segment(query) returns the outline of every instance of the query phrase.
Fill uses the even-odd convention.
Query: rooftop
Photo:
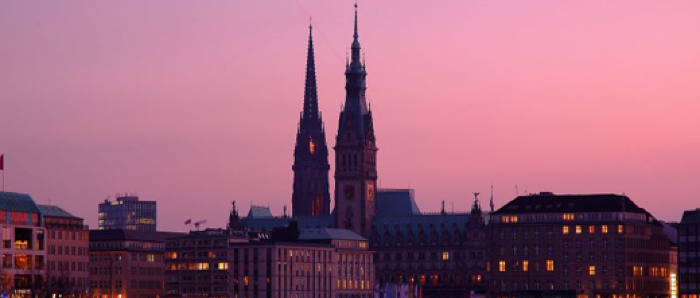
[[[299,240],[347,240],[364,241],[366,239],[355,233],[349,230],[342,229],[328,228],[311,228],[307,229],[299,229]]]
[[[247,216],[249,218],[272,218],[273,216],[271,212],[269,207],[265,206],[263,206],[251,205],[249,212]]]
[[[682,217],[681,224],[700,224],[700,208],[698,208],[698,209],[685,211]]]
[[[0,210],[23,212],[41,213],[41,211],[29,194],[26,194],[10,192],[0,192]]]
[[[644,209],[638,206],[630,199],[627,196],[614,194],[555,194],[546,192],[517,197],[495,212],[495,214],[528,213],[555,213],[578,212],[612,212],[647,213]]]
[[[129,240],[134,241],[157,242],[164,242],[165,240],[170,238],[184,235],[183,233],[151,231],[131,230],[90,230],[90,242],[103,241],[125,241]]]
[[[421,213],[415,201],[413,189],[379,189],[377,192],[377,203],[376,216],[405,216],[419,214]]]
[[[59,218],[76,219],[82,220],[82,218],[73,215],[61,208],[55,205],[41,205],[42,204],[38,205],[38,207],[41,211],[44,217],[55,217]]]

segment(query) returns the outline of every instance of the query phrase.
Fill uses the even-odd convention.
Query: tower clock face
[[[353,200],[355,194],[354,193],[354,187],[352,186],[346,186],[344,189],[344,196],[346,200]]]

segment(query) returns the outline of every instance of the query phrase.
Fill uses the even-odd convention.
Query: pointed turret
[[[231,231],[241,230],[240,219],[237,211],[236,204],[235,200],[233,201],[232,202],[232,206],[229,217],[227,228]]]

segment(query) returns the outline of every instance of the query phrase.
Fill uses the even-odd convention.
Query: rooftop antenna
[[[452,211],[453,215],[455,213],[454,206],[454,201],[451,202]]]
[[[494,211],[494,206],[493,189],[493,185],[491,185],[491,189],[490,202],[490,210],[492,214]]]
[[[442,200],[441,205],[441,214],[445,214],[446,213],[445,210],[445,202],[446,201]]]

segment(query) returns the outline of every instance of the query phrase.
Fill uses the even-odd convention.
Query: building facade
[[[311,26],[309,26],[309,35],[305,86],[304,95],[304,105],[299,122],[294,153],[294,164],[292,168],[294,173],[293,191],[292,200],[293,204],[292,211],[293,216],[330,216],[329,170],[330,166],[328,160],[328,149],[326,143],[325,130],[321,114],[318,105],[318,95],[316,82],[314,53]]]
[[[123,195],[118,195],[115,201],[106,200],[99,205],[98,222],[98,230],[128,230],[157,231],[157,205],[155,201],[141,201],[138,196],[125,194]]]
[[[45,235],[46,231],[43,225],[41,211],[29,195],[9,192],[0,192],[0,210],[2,246],[0,246],[0,253],[2,253],[2,267],[0,281],[0,285],[3,295],[10,295],[26,297],[43,294],[43,288],[45,283],[46,265]]]
[[[586,297],[671,297],[670,244],[659,222],[645,210],[639,207],[626,196],[618,195],[555,195],[551,193],[540,194],[518,197],[501,208],[491,217],[489,260],[487,267],[489,293],[491,297],[521,297],[550,296],[555,292],[557,296]]]
[[[372,252],[368,250],[366,240],[349,231],[333,229],[298,229],[293,226],[288,228],[275,230],[271,233],[216,230],[195,231],[167,242],[166,265],[166,297],[234,297],[265,298],[299,297],[314,298],[373,298],[374,267],[372,263]]]
[[[163,296],[164,280],[164,261],[165,242],[167,238],[182,235],[174,233],[128,230],[90,230],[89,268],[90,274],[90,297],[97,298],[159,298]]]
[[[683,216],[678,228],[678,241],[679,292],[681,298],[700,298],[700,209],[684,211]]]
[[[412,191],[403,189],[379,190],[377,214],[373,222],[373,231],[370,246],[375,253],[376,276],[381,289],[383,285],[406,285],[413,291],[417,291],[424,297],[469,297],[473,293],[485,293],[485,273],[487,241],[486,236],[486,224],[478,201],[474,202],[471,213],[448,213],[444,209],[438,213],[421,213],[414,200]]]
[[[351,56],[345,72],[346,80],[346,97],[343,109],[340,114],[335,150],[335,215],[336,227],[350,230],[366,238],[370,237],[372,223],[376,210],[377,170],[376,165],[377,149],[374,131],[372,113],[367,104],[366,95],[366,79],[367,73],[364,64],[361,60],[361,49],[359,41],[357,15],[357,5],[355,5],[355,17],[353,41],[350,50]]]
[[[46,266],[45,289],[47,293],[64,296],[81,297],[87,296],[89,288],[89,231],[82,218],[77,217],[54,205],[38,205],[43,215],[46,232]]]

